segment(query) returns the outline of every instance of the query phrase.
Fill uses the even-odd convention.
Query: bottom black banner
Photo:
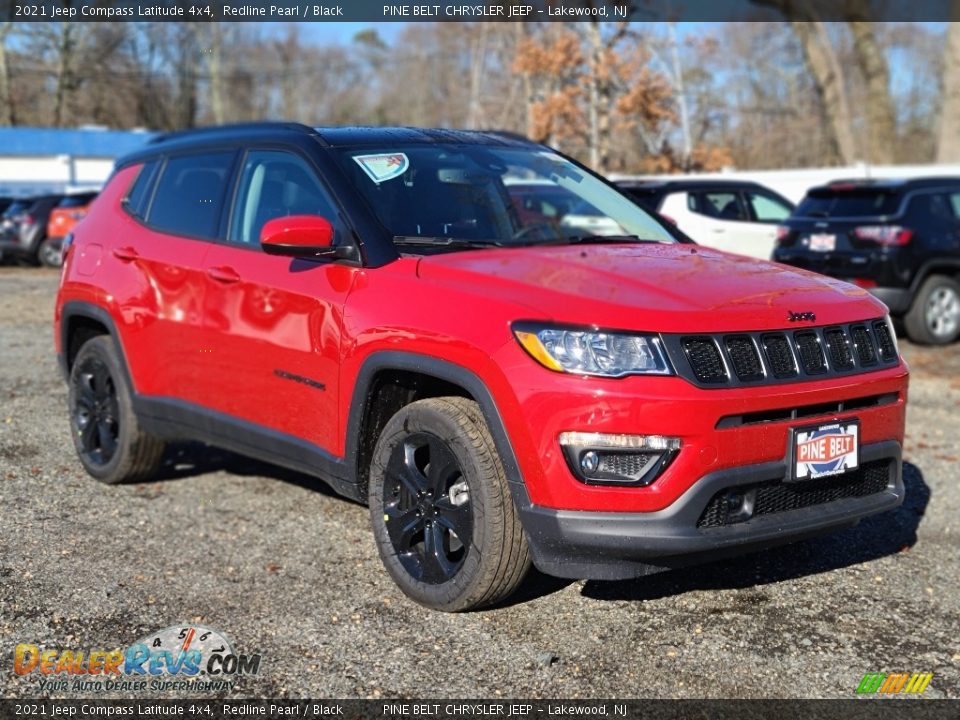
[[[544,719],[562,720],[586,717],[671,720],[774,718],[778,720],[810,720],[873,720],[877,718],[958,718],[960,702],[951,700],[865,698],[854,700],[530,700],[260,700],[143,701],[139,700],[0,700],[0,718],[75,718],[81,720],[108,718],[261,718],[267,720],[294,718],[317,720],[344,718],[353,720],[438,720],[478,718],[486,720],[508,718],[517,720]]]

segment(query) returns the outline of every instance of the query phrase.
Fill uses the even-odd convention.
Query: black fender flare
[[[69,332],[71,321],[76,318],[84,318],[93,320],[104,326],[115,347],[127,383],[132,393],[137,394],[130,372],[126,354],[114,321],[109,312],[101,306],[84,301],[68,301],[62,306],[59,327],[61,351],[58,355],[58,362],[63,376],[65,380],[69,379],[70,368],[68,364]]]
[[[361,482],[358,468],[361,427],[369,398],[369,393],[376,373],[386,370],[395,370],[416,372],[458,385],[468,392],[479,405],[492,436],[507,478],[516,498],[516,490],[524,488],[522,474],[496,402],[486,385],[474,372],[460,365],[432,356],[403,351],[375,351],[363,361],[355,382],[348,413],[345,460],[357,482]]]
[[[945,257],[926,260],[920,267],[916,273],[910,286],[910,291],[911,297],[915,296],[923,282],[931,275],[938,274],[938,271],[944,268],[951,268],[956,274],[960,275],[960,258],[949,258]]]

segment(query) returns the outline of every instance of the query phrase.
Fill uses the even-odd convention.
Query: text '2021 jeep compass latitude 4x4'
[[[546,573],[572,578],[620,579],[846,527],[902,502],[901,453],[908,375],[882,304],[863,290],[831,278],[697,247],[650,215],[589,170],[545,147],[493,134],[407,129],[314,129],[288,123],[197,130],[163,137],[121,161],[86,219],[67,243],[56,314],[56,349],[69,382],[69,409],[76,449],[88,473],[108,483],[150,478],[169,439],[192,438],[316,475],[347,497],[369,504],[373,533],[385,567],[406,594],[429,607],[457,611],[497,602],[514,591],[532,563]],[[608,218],[599,237],[546,212],[524,222],[508,189],[519,183],[571,197],[566,204]]]

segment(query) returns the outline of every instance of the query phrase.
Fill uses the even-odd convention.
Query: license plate
[[[859,465],[859,421],[838,422],[793,430],[793,480],[807,480],[844,473],[856,469]]]
[[[809,238],[809,247],[811,251],[826,252],[835,250],[836,246],[836,235],[832,234],[812,234]]]

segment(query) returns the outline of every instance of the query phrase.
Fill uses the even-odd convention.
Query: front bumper
[[[798,540],[855,524],[864,517],[895,508],[904,500],[900,443],[886,440],[861,447],[861,464],[886,462],[888,484],[878,492],[861,497],[846,497],[793,510],[757,515],[746,521],[719,527],[699,528],[698,523],[707,506],[717,493],[728,489],[783,479],[787,473],[786,462],[771,462],[717,471],[703,477],[676,501],[663,510],[645,513],[601,512],[549,509],[531,503],[522,484],[513,483],[515,499],[537,568],[548,574],[566,578],[611,580],[633,578],[666,569],[694,564],[729,555],[739,554]]]

